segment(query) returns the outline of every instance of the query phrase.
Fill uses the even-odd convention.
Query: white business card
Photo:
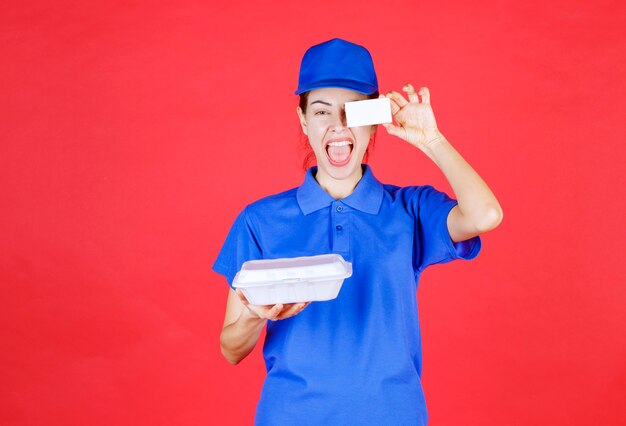
[[[353,127],[386,123],[392,123],[392,118],[390,100],[389,98],[380,98],[376,99],[348,102],[345,103],[345,109],[347,124],[348,127]]]

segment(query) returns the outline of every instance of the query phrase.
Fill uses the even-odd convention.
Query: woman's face
[[[367,95],[349,90],[337,88],[324,88],[310,91],[308,95],[306,113],[302,111],[300,107],[297,108],[303,132],[308,136],[308,140],[317,159],[318,173],[337,180],[341,180],[362,175],[361,164],[371,136],[376,130],[376,126],[347,127],[344,106],[346,102],[368,99]]]

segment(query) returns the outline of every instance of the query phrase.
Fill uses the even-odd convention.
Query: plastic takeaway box
[[[245,262],[233,281],[233,287],[241,289],[249,302],[254,305],[270,305],[278,303],[292,303],[314,301],[324,301],[336,298],[344,280],[352,275],[352,264],[344,260],[342,256],[337,254],[320,255],[290,258],[255,260]]]

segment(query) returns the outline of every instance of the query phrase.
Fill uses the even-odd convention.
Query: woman
[[[353,264],[353,277],[346,279],[337,298],[327,302],[251,306],[240,291],[230,290],[221,338],[222,353],[229,362],[236,364],[253,350],[263,327],[267,326],[264,354],[267,375],[257,408],[255,425],[425,425],[428,419],[421,384],[421,340],[416,301],[417,284],[422,271],[430,265],[460,258],[471,259],[478,254],[481,244],[478,235],[495,228],[503,217],[498,201],[481,178],[454,149],[437,128],[427,87],[416,92],[410,83],[403,88],[409,99],[394,90],[382,96],[390,98],[395,124],[384,125],[388,133],[406,141],[429,156],[448,179],[459,202],[429,186],[400,187],[380,184],[368,165],[361,164],[377,126],[346,127],[344,103],[378,96],[378,84],[371,57],[366,48],[337,38],[311,47],[305,54],[300,68],[298,118],[317,160],[317,166],[308,169],[302,186],[253,202],[239,214],[213,267],[227,278],[229,285],[245,260],[338,253]]]

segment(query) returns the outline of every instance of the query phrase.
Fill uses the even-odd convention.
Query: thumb
[[[243,293],[242,290],[238,289],[236,289],[236,293],[239,298],[244,305],[248,305],[249,303],[249,302]]]

